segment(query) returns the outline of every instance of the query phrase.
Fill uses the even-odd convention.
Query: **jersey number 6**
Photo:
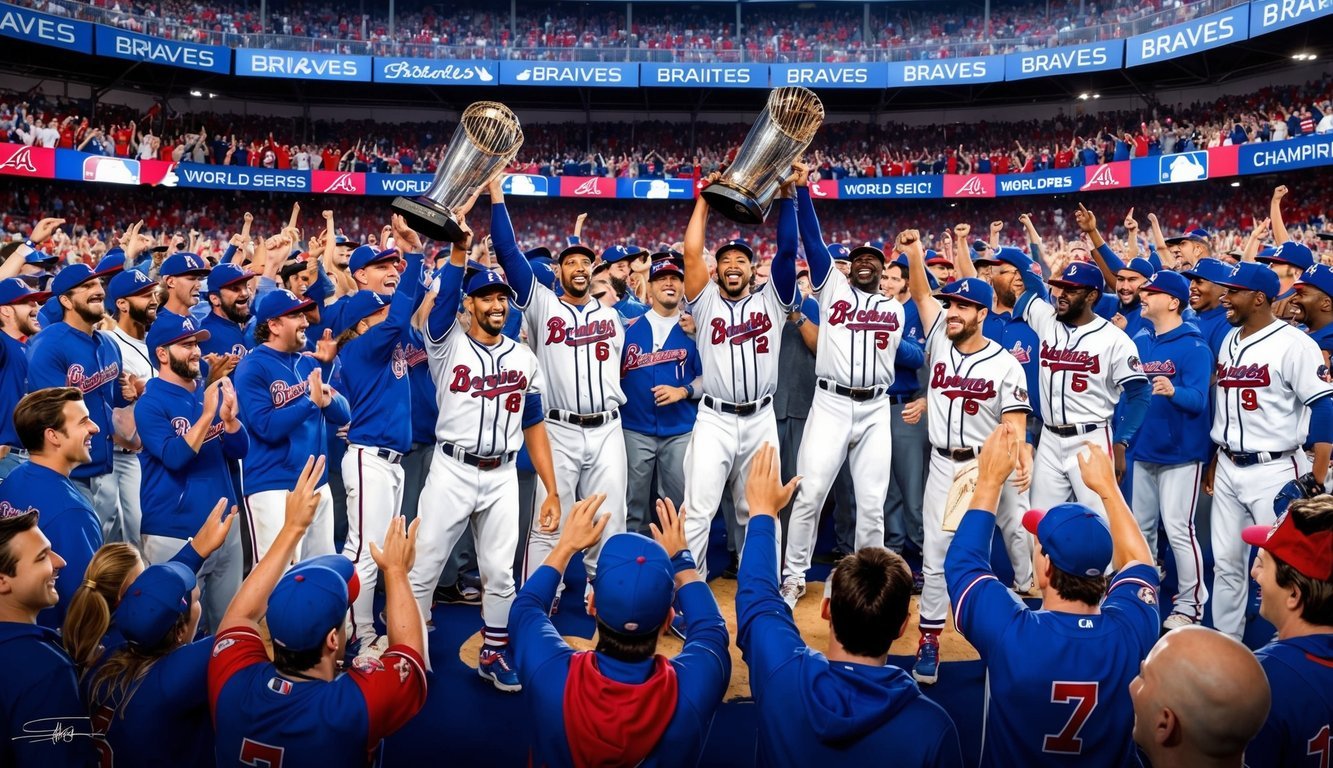
[[[610,358],[611,350],[609,343],[602,341],[598,341],[594,347],[594,352],[597,360],[604,362]]]
[[[1060,733],[1044,735],[1043,752],[1066,754],[1081,754],[1083,742],[1078,735],[1081,729],[1096,707],[1098,700],[1099,682],[1073,682],[1055,681],[1052,685],[1051,703],[1061,703],[1076,702],[1076,706],[1065,726]]]

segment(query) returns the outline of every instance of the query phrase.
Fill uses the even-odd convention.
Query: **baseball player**
[[[1180,273],[1188,279],[1190,287],[1190,307],[1195,313],[1195,322],[1214,357],[1220,354],[1222,342],[1231,329],[1227,319],[1227,309],[1220,303],[1226,289],[1216,282],[1229,277],[1231,266],[1212,258],[1202,258],[1190,269]]]
[[[1118,474],[1125,472],[1125,449],[1142,423],[1148,405],[1149,386],[1132,342],[1122,331],[1092,311],[1105,288],[1102,273],[1092,264],[1073,262],[1051,283],[1053,304],[1042,298],[1036,281],[1025,281],[1025,292],[1014,311],[1034,328],[1041,340],[1039,393],[1045,431],[1034,458],[1031,504],[1038,508],[1049,508],[1073,498],[1094,509],[1101,509],[1101,500],[1081,480],[1074,461],[1079,448],[1089,439],[1104,447],[1114,459]],[[1112,432],[1111,420],[1119,398],[1126,402],[1123,418]],[[1095,230],[1094,215],[1080,204],[1079,217],[1089,217]]]
[[[1018,434],[1025,434],[1030,407],[1025,375],[1018,361],[980,331],[993,300],[991,287],[977,277],[954,281],[933,295],[926,281],[926,266],[919,234],[913,229],[899,235],[896,246],[908,256],[911,273],[909,279],[910,292],[926,332],[929,371],[927,395],[927,422],[932,450],[923,506],[923,586],[920,603],[920,641],[912,674],[919,683],[932,684],[938,680],[939,636],[945,626],[949,608],[942,565],[958,521],[945,521],[945,505],[955,478],[977,455],[984,441],[1003,421]],[[1026,509],[1032,462],[1030,446],[1022,442],[1014,479],[1003,487],[996,516],[1015,572],[1015,585],[1029,585],[1033,580],[1030,546],[1021,525],[1021,513]]]
[[[1029,282],[1038,285],[1041,280],[1041,270],[1034,260],[1017,248],[1006,246],[991,250],[976,260],[975,267],[987,267],[995,301],[983,321],[982,334],[997,342],[1017,360],[1024,370],[1029,394],[1040,392],[1040,367],[1039,363],[1040,341],[1036,332],[1015,309]],[[1034,418],[1029,421],[1028,442],[1035,444],[1035,431],[1040,429],[1038,402],[1032,402]]]
[[[536,355],[528,347],[501,335],[513,291],[493,270],[479,269],[463,284],[468,242],[453,246],[449,261],[441,271],[439,288],[428,322],[426,340],[430,369],[436,385],[440,416],[435,432],[439,446],[433,457],[419,508],[421,553],[411,572],[411,584],[423,616],[429,617],[430,599],[446,561],[467,525],[472,529],[482,581],[483,644],[479,656],[478,673],[503,692],[521,689],[508,646],[508,613],[516,592],[513,564],[518,545],[518,488],[514,460],[522,439],[547,492],[540,514],[541,525],[550,532],[559,518],[560,495],[545,423],[525,411],[525,398],[540,394],[542,381]],[[466,328],[456,320],[462,302],[472,321]]]
[[[71,478],[90,501],[101,522],[104,540],[119,541],[123,535],[117,485],[113,472],[113,409],[129,405],[138,393],[124,372],[119,347],[108,334],[95,328],[105,315],[105,290],[101,280],[91,268],[83,264],[73,264],[63,269],[52,282],[52,292],[63,313],[61,321],[45,328],[29,342],[28,357],[29,364],[28,385],[30,393],[43,388],[73,386],[81,391],[88,410],[98,429],[93,438],[90,458],[72,470]]]
[[[653,307],[627,328],[622,363],[622,385],[627,399],[623,408],[627,463],[627,530],[646,535],[655,498],[665,498],[680,504],[684,495],[684,456],[696,418],[701,369],[696,344],[680,326],[680,305],[683,299],[683,273],[677,253],[656,254],[651,266],[649,289]]]
[[[411,392],[406,353],[410,340],[409,327],[422,296],[423,255],[420,239],[397,214],[393,218],[396,243],[407,248],[407,267],[392,297],[361,289],[344,302],[334,321],[333,331],[338,340],[343,384],[352,417],[347,434],[349,446],[342,459],[342,477],[347,496],[348,534],[342,553],[354,562],[363,588],[352,607],[353,632],[363,650],[378,651],[385,647],[376,637],[373,606],[378,571],[369,551],[369,542],[382,543],[377,537],[400,512],[404,488],[404,473],[400,463],[412,445]]]
[[[602,541],[625,529],[625,446],[619,408],[626,402],[619,378],[625,333],[619,314],[589,296],[591,268],[597,253],[582,244],[568,247],[560,252],[556,270],[563,292],[560,296],[536,280],[531,264],[517,246],[499,180],[491,183],[491,232],[499,262],[514,293],[515,304],[523,313],[528,343],[535,352],[545,384],[542,398],[562,516],[568,515],[574,500],[598,491],[609,494],[603,510],[610,515]],[[556,527],[534,526],[527,543],[527,571],[529,576],[545,559],[557,541]],[[600,544],[590,548],[584,558],[589,584],[585,591],[585,602],[595,575]],[[540,502],[545,519],[548,502]],[[547,494],[555,489],[545,484]]]
[[[1202,556],[1194,526],[1203,463],[1212,452],[1206,436],[1210,416],[1210,386],[1214,358],[1196,327],[1182,320],[1182,311],[1188,306],[1189,286],[1186,277],[1163,269],[1141,287],[1142,316],[1147,327],[1134,338],[1145,375],[1149,377],[1153,389],[1145,424],[1135,443],[1132,506],[1151,552],[1156,553],[1158,524],[1165,530],[1174,557],[1177,587],[1172,613],[1162,625],[1168,630],[1199,623],[1209,594],[1202,580]]]
[[[1294,284],[1295,296],[1291,299],[1297,310],[1294,320],[1305,326],[1308,334],[1316,343],[1322,354],[1323,363],[1326,367],[1331,366],[1330,357],[1333,353],[1333,268],[1323,264],[1313,264],[1301,274]]]
[[[0,279],[0,413],[10,414],[27,390],[28,361],[26,340],[39,332],[38,310],[42,302],[49,298],[49,293],[32,291],[23,280],[16,278]],[[0,420],[0,481],[27,459],[27,451],[20,442],[11,417]]]
[[[200,303],[199,293],[210,272],[208,261],[196,253],[178,252],[168,257],[163,263],[160,272],[164,300],[159,310],[163,313],[172,313],[182,317],[190,316],[195,313],[201,316],[207,313],[208,305],[195,309]]]
[[[110,335],[119,348],[125,372],[133,378],[138,388],[156,376],[157,372],[144,341],[145,335],[156,319],[158,306],[157,283],[138,270],[127,270],[114,276],[107,287],[107,299],[117,322]],[[113,411],[119,432],[130,436],[126,439],[113,434],[113,471],[117,486],[124,540],[142,551],[142,542],[140,533],[142,513],[140,502],[141,470],[138,454],[142,447],[135,420],[135,403]]]
[[[881,295],[878,284],[886,262],[883,251],[867,244],[850,250],[851,270],[846,277],[832,267],[810,197],[805,169],[798,166],[793,179],[797,189],[800,231],[810,269],[812,289],[820,304],[820,330],[816,356],[817,385],[797,461],[797,474],[804,478],[793,502],[783,573],[782,595],[792,608],[805,590],[805,572],[810,564],[819,514],[838,471],[846,460],[855,483],[855,548],[884,545],[884,504],[890,477],[882,468],[891,462],[891,403],[885,395],[895,376],[895,360],[902,337],[904,313],[898,299]]]
[[[249,452],[249,435],[239,419],[238,401],[231,381],[224,378],[206,387],[200,384],[200,342],[210,335],[189,319],[168,313],[154,323],[146,339],[153,367],[162,373],[148,382],[134,412],[144,448],[136,458],[142,466],[142,483],[138,497],[146,513],[143,523],[143,551],[148,563],[162,563],[173,559],[205,521],[218,499],[226,499],[229,507],[237,502],[237,494],[228,467],[228,460],[239,461]],[[230,601],[240,586],[243,566],[239,531],[233,531],[198,573],[206,627],[217,628]]]
[[[234,355],[236,364],[250,350],[246,338],[246,330],[252,327],[253,302],[257,298],[251,288],[252,279],[256,277],[255,273],[229,263],[223,263],[214,268],[208,275],[207,299],[211,309],[199,322],[200,327],[210,332],[210,339],[200,345],[206,360],[211,360],[210,369],[222,363],[223,356]],[[234,362],[231,366],[234,373]]]
[[[1283,766],[1322,768],[1333,751],[1329,738],[1333,715],[1333,497],[1324,494],[1313,499],[1294,501],[1275,526],[1253,526],[1241,532],[1245,543],[1260,548],[1250,572],[1261,592],[1260,614],[1277,628],[1277,638],[1256,652],[1272,690],[1272,706],[1266,722],[1246,751],[1246,764],[1252,768],[1276,768]]]
[[[287,500],[281,530],[233,600],[214,639],[208,671],[208,695],[215,733],[215,757],[218,765],[262,765],[286,768],[359,768],[371,763],[381,740],[417,715],[426,700],[425,632],[407,580],[415,553],[415,527],[396,517],[385,537],[384,551],[371,544],[385,581],[385,614],[389,645],[381,657],[364,659],[342,676],[335,662],[343,656],[345,617],[360,588],[353,563],[340,555],[313,558],[287,570],[326,494],[320,490],[323,457],[308,460]],[[264,617],[274,646],[271,663],[258,627]]]
[[[773,263],[771,280],[756,290],[751,287],[756,260],[750,246],[742,240],[730,240],[715,249],[716,279],[711,281],[704,255],[709,208],[701,196],[697,201],[684,237],[684,293],[696,326],[702,372],[701,405],[685,458],[685,530],[693,558],[705,578],[709,531],[724,494],[730,488],[739,529],[749,522],[743,490],[751,456],[764,443],[778,444],[776,421],[771,405],[777,384],[782,329],[788,315],[797,305],[796,274],[797,226],[795,201],[787,196],[778,201],[778,254]]]
[[[313,304],[285,290],[274,290],[256,308],[255,347],[237,366],[233,382],[252,442],[243,467],[244,493],[241,526],[246,573],[262,558],[282,526],[281,507],[301,468],[295,461],[325,453],[329,433],[351,421],[346,399],[323,382],[330,371],[337,348],[328,330],[314,355],[305,355],[307,319],[305,312]],[[332,495],[322,472],[318,492],[320,500],[318,514],[301,546],[304,557],[334,552]]]
[[[1221,300],[1233,329],[1224,340],[1217,362],[1215,406],[1210,437],[1220,450],[1213,457],[1204,480],[1204,489],[1213,495],[1211,526],[1214,561],[1213,620],[1215,628],[1241,641],[1245,626],[1247,548],[1240,536],[1246,524],[1271,525],[1275,518],[1274,497],[1282,486],[1310,471],[1313,482],[1321,487],[1325,483],[1333,433],[1333,386],[1318,374],[1323,359],[1314,340],[1272,314],[1272,301],[1280,289],[1276,274],[1260,264],[1240,263],[1220,283],[1228,290]],[[1301,446],[1313,442],[1313,465]]]
[[[976,488],[946,556],[945,567],[956,627],[978,651],[986,665],[988,697],[980,766],[1137,766],[1132,734],[1134,712],[1127,687],[1159,635],[1158,578],[1147,544],[1119,490],[1112,462],[1102,445],[1087,443],[1073,449],[1084,484],[1105,499],[1104,512],[1078,503],[1062,503],[1044,512],[1034,510],[1024,515],[1024,526],[1037,537],[1033,568],[1044,597],[1041,611],[1028,608],[997,579],[989,565],[997,504],[1006,481],[1022,453],[1022,435],[1005,422],[981,447]],[[1114,579],[1102,575],[1113,567]]]
[[[885,500],[886,547],[900,554],[909,545],[917,551],[924,549],[923,516],[922,508],[929,455],[928,425],[919,417],[909,422],[905,416],[920,407],[911,404],[922,396],[925,371],[925,329],[908,291],[909,269],[906,257],[901,255],[886,266],[880,287],[886,296],[897,299],[904,309],[903,335],[895,365],[894,381],[887,391],[893,424],[892,435],[891,480]],[[914,589],[920,591],[919,572],[914,575]],[[914,366],[903,359],[909,356],[920,358]]]
[[[31,508],[44,511],[41,528],[54,550],[61,553],[70,573],[83,574],[94,553],[104,542],[99,520],[85,494],[70,477],[76,467],[89,461],[99,428],[88,413],[82,393],[75,387],[54,387],[29,393],[16,406],[12,420],[21,442],[30,453],[30,460],[13,471],[0,485],[0,515],[21,515]],[[60,598],[51,609],[42,611],[37,617],[38,624],[54,629],[61,628],[72,597],[82,583],[80,579],[56,580],[55,588]]]

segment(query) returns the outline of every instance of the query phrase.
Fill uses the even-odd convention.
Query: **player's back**
[[[982,654],[987,666],[989,697],[983,739],[981,766],[1077,766],[1081,768],[1137,766],[1132,735],[1133,713],[1128,687],[1157,636],[1156,593],[1144,585],[1156,583],[1155,574],[1147,575],[1148,566],[1139,565],[1119,573],[1098,616],[1027,610],[1016,611],[1004,631],[989,645],[995,652]]]
[[[184,646],[154,662],[140,678],[130,685],[130,698],[113,694],[109,685],[90,697],[96,702],[91,707],[94,727],[104,733],[115,764],[149,768],[173,768],[177,766],[211,766],[214,756],[213,730],[210,726],[207,693],[207,668],[213,640],[209,637]],[[98,678],[95,671],[83,680],[85,685]]]
[[[1246,765],[1250,768],[1289,766],[1296,768],[1325,768],[1333,748],[1330,731],[1333,726],[1333,634],[1317,634],[1274,642],[1255,652],[1269,680],[1272,696],[1272,706],[1265,724],[1246,751]]]

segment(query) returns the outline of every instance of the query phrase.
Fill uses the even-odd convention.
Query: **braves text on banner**
[[[839,197],[845,199],[927,198],[937,198],[941,196],[941,176],[921,176],[906,178],[872,178],[858,179],[846,178],[839,181]]]
[[[888,72],[885,64],[874,63],[811,64],[774,64],[770,66],[770,78],[772,87],[791,86],[804,86],[810,88],[884,88],[888,86]]]
[[[1320,134],[1282,142],[1268,142],[1242,145],[1238,147],[1238,171],[1242,174],[1266,173],[1333,164],[1333,134]]]
[[[0,35],[89,54],[93,52],[94,25],[84,22],[60,18],[35,11],[5,4],[0,9]]]
[[[143,35],[98,25],[96,35],[96,48],[99,55],[230,75],[231,69],[231,49],[227,47],[181,42]]]
[[[430,187],[433,182],[434,176],[430,174],[407,174],[395,175],[366,173],[366,195],[416,195],[425,193]]]
[[[1007,196],[1046,193],[1070,192],[1078,188],[1084,181],[1083,168],[1069,168],[1036,173],[1003,175],[995,177],[995,192],[997,196]]]
[[[294,52],[241,48],[236,50],[236,74],[247,76],[369,82],[372,76],[372,58],[368,56]]]
[[[638,87],[638,64],[624,64],[589,62],[548,62],[502,61],[500,65],[500,80],[503,85],[618,87]]]
[[[1074,73],[1092,72],[1120,68],[1123,62],[1124,44],[1122,39],[1010,54],[1005,56],[1005,79],[1010,81]]]
[[[310,192],[310,173],[306,171],[288,171],[257,168],[239,170],[231,166],[180,164],[176,170],[181,186],[215,189],[246,189],[295,192]]]
[[[914,61],[892,62],[888,64],[888,87],[928,86],[944,84],[982,83],[1003,81],[1005,76],[1003,55],[924,61]]]
[[[645,63],[640,65],[640,85],[645,86],[676,87],[765,88],[769,86],[769,67],[762,64],[700,64],[678,63]]]
[[[494,85],[498,83],[498,63],[494,61],[447,61],[431,59],[374,57],[374,82],[455,85]]]
[[[1187,55],[1247,39],[1248,35],[1249,12],[1246,6],[1238,6],[1225,11],[1130,38],[1127,43],[1126,66],[1135,66]]]
[[[1333,0],[1255,0],[1249,5],[1250,11],[1249,31],[1252,38],[1257,36],[1325,16],[1333,11]]]

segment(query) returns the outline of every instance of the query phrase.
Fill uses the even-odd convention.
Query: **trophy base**
[[[749,194],[717,181],[703,189],[701,195],[712,209],[733,221],[741,224],[754,225],[762,224],[767,216],[768,210]]]
[[[441,210],[429,201],[419,202],[425,198],[411,199],[399,196],[395,198],[391,205],[393,210],[403,216],[410,227],[421,234],[435,240],[456,243],[465,240],[465,234],[449,212]]]

